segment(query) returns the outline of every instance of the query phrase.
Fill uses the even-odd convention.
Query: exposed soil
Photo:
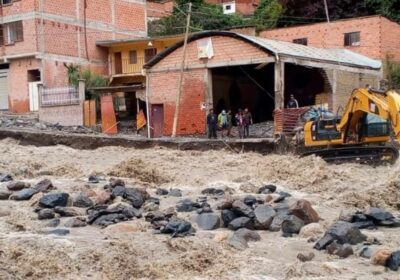
[[[25,202],[0,201],[0,279],[308,279],[399,279],[399,272],[386,271],[384,267],[372,265],[369,260],[354,255],[344,260],[313,249],[313,244],[301,237],[283,238],[280,232],[260,231],[261,241],[249,244],[250,248],[239,252],[222,242],[214,240],[215,235],[224,232],[231,233],[226,228],[213,231],[198,230],[194,236],[173,239],[169,236],[153,234],[151,228],[141,224],[137,232],[121,234],[92,226],[71,229],[71,234],[61,237],[41,234],[47,223],[37,220],[33,205],[40,194]],[[0,141],[0,173],[8,173],[18,179],[33,183],[45,178],[51,179],[57,188],[70,193],[86,190],[100,190],[107,181],[88,185],[87,176],[94,174],[106,177],[122,177],[130,186],[144,186],[153,196],[157,187],[182,189],[185,197],[197,198],[203,188],[214,186],[225,188],[235,195],[242,195],[267,183],[277,184],[279,190],[290,192],[294,196],[309,200],[322,218],[320,224],[326,227],[337,219],[342,209],[376,206],[384,207],[396,214],[400,209],[400,162],[392,166],[373,167],[355,164],[331,165],[316,157],[301,158],[291,155],[262,155],[258,153],[245,153],[239,154],[227,151],[182,151],[163,148],[139,149],[115,147],[105,147],[92,150],[78,150],[63,146],[40,147],[22,146],[15,140],[7,139]],[[378,238],[386,248],[400,249],[399,229],[362,230],[370,238]],[[316,255],[312,261],[303,263],[296,258],[297,254],[312,252]],[[169,197],[161,200],[161,210],[173,206],[179,198]],[[194,223],[195,212],[178,214]]]

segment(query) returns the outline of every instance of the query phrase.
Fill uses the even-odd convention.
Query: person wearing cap
[[[224,136],[224,132],[227,130],[228,126],[228,117],[225,110],[221,110],[223,111],[218,115],[218,124],[222,131],[221,134],[223,138]]]
[[[288,100],[287,108],[299,108],[298,101],[295,99],[293,94],[291,94],[290,97],[289,102]]]

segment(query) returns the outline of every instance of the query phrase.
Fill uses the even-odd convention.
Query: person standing
[[[210,109],[209,113],[207,116],[208,135],[208,138],[212,139],[210,138],[212,137],[216,139],[217,137],[216,131],[217,129],[217,117],[214,113],[214,110],[212,109]]]
[[[290,97],[289,102],[288,100],[287,108],[299,108],[298,101],[295,99],[293,94],[291,94]]]
[[[232,123],[232,114],[231,110],[228,110],[227,117],[228,128],[227,129],[227,137],[231,137]]]
[[[244,118],[243,114],[242,109],[239,109],[238,113],[235,116],[236,124],[238,128],[239,133],[239,137],[242,139],[244,136],[244,127],[245,123],[244,122]]]
[[[249,108],[245,108],[243,117],[244,119],[244,138],[249,137],[249,128],[253,123],[252,115],[251,114],[248,109]]]
[[[221,129],[221,134],[223,138],[224,136],[224,134],[228,127],[228,123],[227,114],[225,110],[221,110],[223,111],[218,115],[218,124]]]

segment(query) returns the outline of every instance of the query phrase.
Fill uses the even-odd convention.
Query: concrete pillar
[[[275,65],[274,77],[275,77],[274,81],[274,85],[275,89],[274,88],[275,96],[275,109],[279,109],[284,108],[284,85],[285,81],[284,68],[284,63],[278,60],[276,60]]]
[[[78,85],[79,99],[82,101],[86,100],[85,99],[85,80],[83,79],[79,79],[78,81]]]
[[[43,94],[44,87],[43,83],[38,83],[40,84],[37,84],[38,89],[39,109],[40,110],[42,102],[42,92]]]

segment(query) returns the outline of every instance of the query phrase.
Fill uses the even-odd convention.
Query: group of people
[[[231,110],[225,111],[227,110],[222,110],[218,117],[212,108],[207,116],[208,136],[210,138],[217,138],[217,130],[221,130],[222,137],[232,137],[231,131],[232,133],[233,120],[235,123],[238,128],[240,138],[244,138],[249,137],[249,128],[253,123],[252,115],[248,109],[249,108],[245,108],[245,110],[239,109],[237,113],[235,114],[235,118],[233,119]]]

